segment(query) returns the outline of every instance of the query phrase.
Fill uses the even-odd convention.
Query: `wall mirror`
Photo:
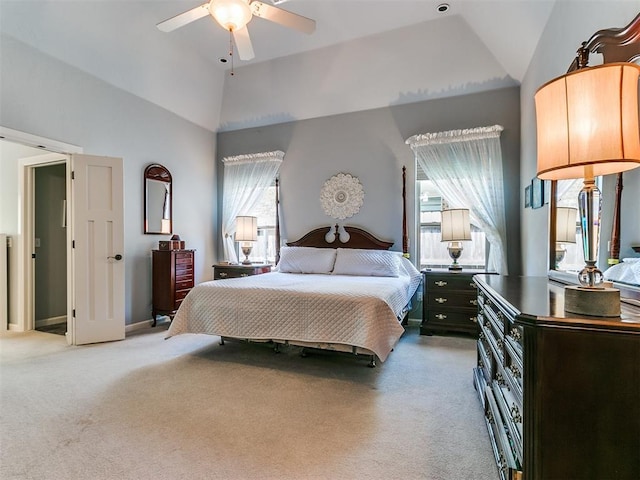
[[[576,224],[576,243],[572,245],[566,244],[561,247],[557,241],[568,235],[562,233],[562,224],[563,207],[577,206],[577,192],[582,179],[572,180],[551,181],[549,200],[549,244],[548,248],[549,278],[567,283],[576,283],[576,264],[580,262],[576,257],[582,258],[580,232],[578,224]],[[597,61],[601,59],[602,63],[629,62],[640,64],[640,14],[625,27],[601,30],[597,32],[583,45],[588,53],[601,53],[601,58],[593,58]],[[623,173],[601,177],[599,185],[604,201],[614,205],[611,210],[612,220],[604,219],[607,214],[603,209],[603,227],[598,256],[600,268],[604,271],[608,267],[607,259],[619,260],[620,250],[620,229],[626,228],[621,223],[621,202],[638,202],[635,194],[622,197]],[[622,283],[613,282],[615,287],[620,289],[622,301],[631,299],[634,303],[640,301],[640,282]],[[563,260],[558,262],[557,249],[567,250]],[[578,68],[578,57],[568,69],[572,71]],[[611,232],[610,246],[605,239],[609,238]],[[573,197],[576,205],[571,205]]]
[[[152,164],[147,166],[144,172],[144,234],[172,234],[172,178],[170,173],[164,166],[157,164]]]

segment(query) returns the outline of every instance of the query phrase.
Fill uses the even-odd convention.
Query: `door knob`
[[[116,260],[117,261],[121,260],[124,257],[120,254],[116,254],[115,256],[110,256],[106,258],[111,259],[112,259],[112,258]]]

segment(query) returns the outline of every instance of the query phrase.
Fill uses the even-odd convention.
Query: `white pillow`
[[[293,247],[285,246],[281,248],[280,257],[280,261],[278,265],[278,271],[285,273],[329,274],[333,269],[336,256],[336,252],[334,248],[298,247]]]
[[[398,277],[401,258],[401,252],[382,250],[358,249],[350,249],[338,248],[333,274],[346,275],[368,276],[391,277]]]

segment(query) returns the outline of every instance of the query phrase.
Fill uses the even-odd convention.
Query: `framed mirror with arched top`
[[[575,243],[557,241],[571,236],[561,232],[562,216],[566,214],[565,208],[577,208],[577,194],[582,184],[582,179],[549,181],[550,192],[549,199],[549,236],[548,252],[549,278],[566,283],[576,283],[576,272],[584,263],[582,258],[580,226],[577,222]],[[589,60],[589,54],[600,54],[592,60],[603,63],[626,62],[640,64],[640,13],[624,28],[612,28],[598,31],[578,50],[578,54],[567,71],[573,71],[586,65]],[[624,220],[621,212],[632,209],[626,203],[637,202],[637,192],[623,199],[623,186],[625,175],[638,175],[638,169],[627,172],[596,178],[612,218],[603,218],[605,240],[600,242],[599,262],[604,270],[621,261],[621,229],[631,229],[634,225],[623,225]],[[640,303],[640,283],[635,276],[629,276],[629,282],[614,283],[621,291],[621,298]],[[622,252],[637,252],[633,245],[623,245]],[[640,245],[640,238],[632,238],[636,243]]]
[[[171,234],[173,229],[172,214],[173,195],[172,182],[172,177],[169,171],[163,166],[159,164],[151,164],[145,168],[144,175],[144,234],[162,234],[166,235]]]

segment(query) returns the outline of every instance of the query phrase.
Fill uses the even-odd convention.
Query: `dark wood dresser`
[[[473,275],[486,272],[475,270],[466,270],[452,271],[445,269],[422,270],[424,291],[423,300],[423,317],[419,333],[430,335],[434,333],[454,332],[470,334],[477,337],[478,333],[477,316],[477,289],[473,279]]]
[[[502,479],[540,480],[545,479],[637,479],[640,471],[640,308],[623,304],[622,316],[617,318],[581,317],[564,312],[564,286],[552,283],[545,277],[482,276],[475,277],[478,287],[478,320],[481,330],[477,346],[478,365],[474,370],[474,384],[484,408],[489,436]]]
[[[194,287],[194,260],[195,250],[152,250],[152,273],[153,277],[152,284],[152,326],[156,326],[156,319],[158,315],[164,315],[173,316],[187,294]]]
[[[268,264],[253,264],[249,265],[237,264],[213,264],[214,274],[214,280],[217,280],[229,278],[237,278],[261,274],[270,272],[272,267]]]

